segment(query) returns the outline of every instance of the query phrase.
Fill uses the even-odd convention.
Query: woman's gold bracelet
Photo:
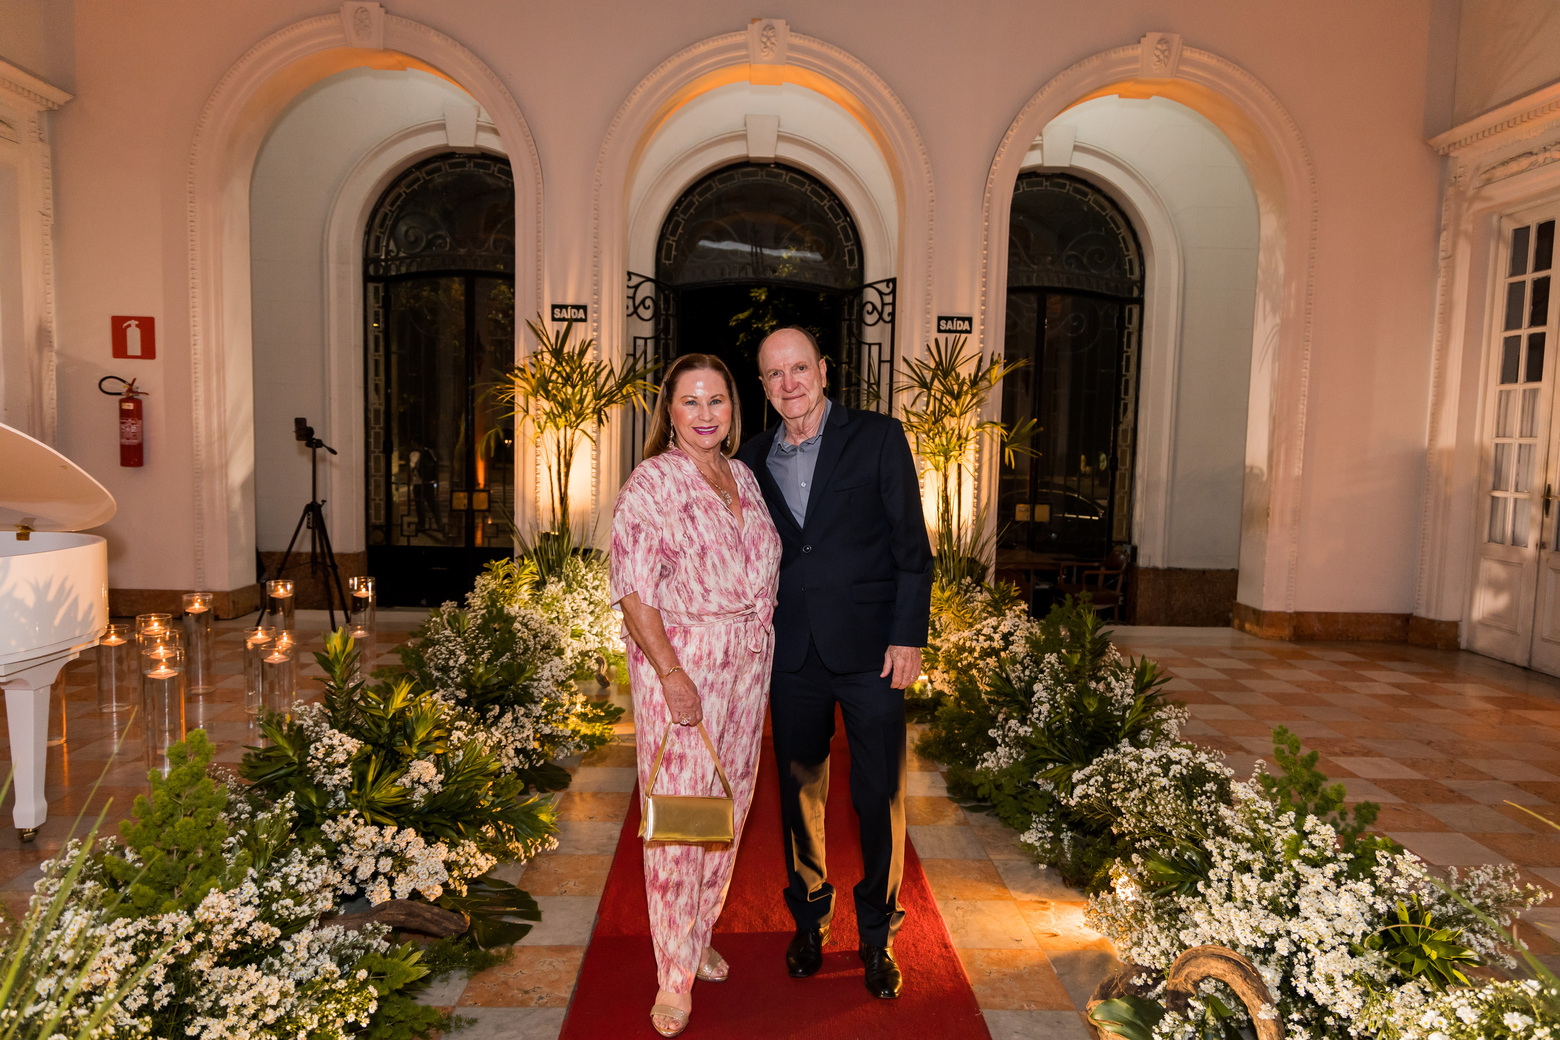
[[[659,676],[663,680],[675,672],[682,671],[680,664],[673,666]]]

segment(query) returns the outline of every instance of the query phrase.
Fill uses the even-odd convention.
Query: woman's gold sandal
[[[718,959],[720,955],[712,948],[707,948],[696,973],[696,978],[703,981],[719,983],[729,979],[730,969],[729,963],[724,965],[724,970],[717,974],[711,963],[712,956]]]
[[[651,1010],[652,1026],[659,1035],[669,1038],[678,1036],[686,1028],[689,1018],[689,1012],[668,1004],[654,1004]],[[676,1028],[670,1031],[663,1030],[656,1020],[658,1018],[669,1019],[677,1023]]]

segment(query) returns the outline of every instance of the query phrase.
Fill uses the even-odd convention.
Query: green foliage
[[[422,962],[429,972],[428,981],[436,981],[448,975],[458,971],[470,976],[507,962],[512,958],[512,948],[503,946],[487,948],[477,945],[467,934],[441,939],[424,948]]]
[[[642,366],[625,362],[621,368],[594,356],[595,340],[585,339],[572,343],[573,322],[565,323],[561,333],[553,334],[539,315],[526,323],[539,345],[506,374],[496,393],[500,401],[510,404],[517,425],[530,422],[537,440],[545,445],[547,470],[553,491],[554,530],[565,531],[570,521],[569,481],[575,456],[582,441],[594,442],[595,430],[607,422],[613,409],[627,404],[645,408],[646,396],[656,389],[647,379],[657,365]]]
[[[948,696],[916,750],[948,764],[949,791],[956,797],[984,802],[1006,825],[1027,833],[1043,820],[1050,836],[1037,845],[1070,883],[1098,886],[1107,881],[1105,867],[1118,845],[1108,824],[1066,805],[1074,773],[1124,741],[1143,747],[1166,739],[1170,720],[1162,687],[1168,678],[1148,659],[1126,660],[1114,654],[1100,618],[1087,604],[1069,599],[1028,629],[1019,645],[950,676]]]
[[[1376,865],[1378,851],[1395,852],[1399,847],[1388,839],[1366,833],[1379,815],[1380,805],[1370,802],[1360,802],[1351,811],[1345,808],[1346,790],[1342,784],[1327,784],[1327,777],[1316,768],[1319,752],[1302,753],[1301,741],[1284,726],[1273,729],[1274,756],[1280,771],[1278,775],[1260,775],[1257,781],[1269,799],[1282,810],[1293,810],[1297,832],[1302,829],[1307,816],[1312,816],[1332,826],[1338,834],[1342,848],[1350,858],[1349,873],[1351,877],[1361,877]],[[1291,856],[1301,840],[1297,834],[1286,851]]]
[[[515,845],[535,845],[556,832],[555,811],[551,804],[528,794],[523,777],[505,771],[479,740],[455,730],[460,721],[452,710],[408,679],[368,684],[356,678],[358,653],[344,628],[327,637],[325,651],[315,656],[325,673],[320,717],[268,715],[261,724],[271,746],[248,751],[239,769],[261,794],[275,801],[291,793],[298,809],[300,825],[311,840],[318,838],[322,823],[353,809],[371,824],[409,827],[427,838],[473,841],[482,852],[508,859]],[[324,740],[349,748],[357,744],[340,768],[349,779],[340,787],[324,782],[310,760],[311,749]],[[418,761],[433,762],[443,782],[439,789],[418,800],[403,780]]]
[[[967,338],[958,335],[945,342],[935,338],[928,347],[926,357],[906,360],[904,378],[895,389],[905,395],[901,413],[902,422],[922,463],[935,474],[938,506],[937,528],[940,532],[960,529],[962,516],[962,477],[973,463],[975,447],[982,437],[994,438],[1010,465],[1019,454],[1034,454],[1028,445],[1037,429],[1033,420],[1015,425],[980,418],[988,398],[1005,377],[1028,362],[1005,362],[999,353],[983,358],[978,349],[966,354]]]
[[[89,1040],[100,1035],[99,1030],[115,1007],[144,981],[155,965],[183,939],[188,926],[180,926],[145,960],[105,991],[89,992],[88,983],[106,940],[102,929],[57,927],[68,909],[79,918],[106,923],[119,908],[123,896],[95,887],[86,892],[78,888],[78,881],[91,864],[96,838],[103,819],[101,813],[81,842],[68,851],[62,879],[48,899],[34,899],[24,917],[13,925],[0,951],[0,1040]],[[73,1031],[64,1021],[66,1013],[92,1000],[94,1009],[81,1017]],[[40,1010],[36,998],[45,989],[57,996],[54,1007]],[[9,775],[0,790],[2,800],[10,785]]]
[[[1410,907],[1399,901],[1397,907],[1396,922],[1386,925],[1365,941],[1366,948],[1379,951],[1407,977],[1424,979],[1441,992],[1454,985],[1466,985],[1470,982],[1461,969],[1480,965],[1480,958],[1461,942],[1461,928],[1437,927],[1431,918],[1431,913],[1416,896]]]
[[[509,883],[497,878],[486,876],[471,883],[464,894],[445,893],[436,903],[441,907],[461,913],[469,919],[469,927],[466,936],[476,947],[485,950],[511,946],[525,937],[532,928],[531,922],[539,922],[542,916],[539,905],[528,893]]]
[[[165,778],[158,769],[150,772],[151,796],[138,795],[133,804],[134,818],[120,823],[120,839],[138,863],[116,852],[105,852],[102,864],[110,879],[125,887],[125,899],[108,911],[115,917],[136,917],[192,910],[214,889],[226,889],[241,879],[253,864],[253,850],[246,847],[230,858],[223,847],[232,830],[226,815],[229,794],[207,776],[207,768],[216,750],[202,730],[195,730],[169,751],[170,772]]]
[[[457,1026],[453,1013],[419,1003],[414,995],[406,992],[394,992],[381,997],[369,1025],[360,1035],[366,1040],[423,1040],[444,1035]]]

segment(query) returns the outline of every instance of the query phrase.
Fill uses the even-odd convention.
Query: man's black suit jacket
[[[933,564],[914,461],[900,421],[875,412],[850,409],[834,403],[826,419],[803,527],[798,526],[767,465],[768,453],[784,426],[778,423],[741,446],[737,456],[756,474],[783,544],[775,619],[775,669],[788,672],[802,668],[810,638],[824,664],[833,672],[881,671],[888,645],[923,647],[927,639]]]

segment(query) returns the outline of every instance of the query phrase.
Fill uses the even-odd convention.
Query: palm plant
[[[594,357],[595,339],[573,340],[573,322],[566,323],[557,335],[545,326],[540,314],[527,323],[539,347],[516,364],[503,378],[496,390],[497,399],[510,405],[517,426],[529,422],[537,439],[546,445],[548,476],[553,488],[554,530],[564,532],[569,524],[569,482],[575,455],[582,441],[594,442],[595,430],[606,423],[612,410],[623,405],[646,406],[647,395],[656,389],[647,379],[657,365],[640,365],[626,360],[621,367]]]
[[[976,350],[967,351],[967,339],[961,335],[947,340],[933,339],[926,357],[906,361],[904,378],[894,388],[907,397],[901,417],[918,458],[936,476],[938,547],[964,557],[990,548],[972,530],[969,545],[964,545],[962,476],[973,466],[975,448],[985,436],[1000,446],[1005,462],[1012,465],[1019,454],[1035,454],[1029,443],[1037,429],[1034,419],[1015,424],[980,418],[990,395],[1006,376],[1028,363],[1026,359],[1008,363],[1000,353],[984,357]]]

